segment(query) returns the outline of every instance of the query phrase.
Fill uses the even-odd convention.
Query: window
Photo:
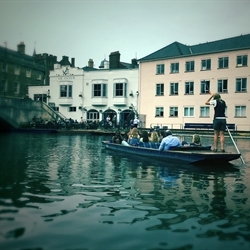
[[[248,59],[247,55],[240,55],[242,56],[237,56],[236,65],[237,67],[246,66],[247,66],[247,59]]]
[[[186,72],[190,72],[194,71],[194,61],[187,61],[185,65],[185,68]]]
[[[170,83],[170,95],[178,95],[178,84],[179,86],[178,82],[174,83]]]
[[[99,120],[99,112],[95,110],[91,110],[87,112],[87,120],[91,120],[91,121],[95,120]]]
[[[156,66],[156,74],[164,74],[165,68],[164,70],[165,66],[164,68],[165,65],[164,64],[160,64]]]
[[[171,63],[170,68],[170,72],[173,73],[179,73],[179,63]]]
[[[14,70],[14,74],[17,75],[21,74],[20,73],[20,67],[19,66],[15,66]]]
[[[115,83],[114,88],[115,93],[114,94],[115,97],[126,97],[127,93],[127,84],[125,83]]]
[[[194,82],[185,82],[185,94],[194,94]]]
[[[236,92],[246,92],[247,90],[247,78],[237,78],[236,81]]]
[[[235,117],[246,117],[246,106],[235,106]]]
[[[178,117],[178,107],[170,107],[170,115],[168,116],[173,117]]]
[[[19,94],[19,92],[20,84],[17,82],[15,82],[14,85],[14,92],[15,94]]]
[[[59,112],[59,107],[56,107],[55,104],[56,103],[50,102],[48,104],[50,108],[51,108],[55,111]]]
[[[228,92],[228,80],[226,79],[219,79],[218,82],[218,93],[223,93]]]
[[[69,107],[68,110],[70,112],[76,112],[76,107]]]
[[[37,72],[36,76],[37,80],[42,80],[42,74],[39,72]]]
[[[211,59],[204,59],[206,60],[202,60],[201,63],[201,70],[210,70],[211,68]]]
[[[26,69],[26,77],[29,78],[31,77],[31,69]]]
[[[228,68],[229,62],[229,58],[227,57],[221,57],[223,58],[219,58],[218,61],[218,68],[220,69],[224,68]]]
[[[205,94],[209,93],[210,89],[210,81],[206,80],[202,80],[201,83],[201,94]]]
[[[163,117],[164,115],[164,108],[162,107],[156,107],[155,113],[155,117]]]
[[[2,72],[7,72],[7,64],[8,63],[2,62],[2,67],[1,68]]]
[[[66,97],[71,98],[72,96],[72,85],[61,85],[60,88],[60,97]]]
[[[1,80],[0,93],[1,94],[3,94],[6,90],[6,81],[5,80]]]
[[[156,84],[156,96],[163,96],[164,94],[164,84]]]
[[[193,117],[194,115],[194,107],[184,107],[184,117]]]
[[[107,97],[107,85],[105,84],[93,84],[93,97]]]
[[[200,108],[200,117],[209,117],[210,111],[210,107],[208,106],[203,106],[201,107]]]

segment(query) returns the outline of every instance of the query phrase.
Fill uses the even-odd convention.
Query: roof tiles
[[[190,46],[182,44],[178,42],[175,42],[140,59],[138,60],[142,62],[146,61],[166,59],[173,58],[183,57],[186,56],[203,54],[223,52],[226,51],[245,49],[249,49],[250,47],[250,34],[246,34],[248,35],[243,35],[231,38],[224,39],[216,41],[199,44]]]

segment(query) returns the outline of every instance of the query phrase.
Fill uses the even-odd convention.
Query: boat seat
[[[160,145],[160,143],[152,142],[139,142],[139,147],[151,148],[158,149]]]

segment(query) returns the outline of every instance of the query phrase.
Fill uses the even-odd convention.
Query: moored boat
[[[211,151],[211,146],[191,146],[185,147],[187,146],[173,148],[167,151],[161,151],[156,148],[152,148],[136,146],[125,146],[121,144],[117,144],[106,141],[102,141],[103,145],[108,149],[113,150],[120,152],[148,157],[156,159],[164,160],[179,161],[188,163],[192,164],[203,163],[210,163],[214,162],[219,163],[227,163],[233,160],[240,158],[241,154],[238,153],[216,152]]]

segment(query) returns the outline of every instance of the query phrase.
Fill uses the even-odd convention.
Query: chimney
[[[75,67],[75,58],[71,58],[71,66],[74,67]]]
[[[70,64],[68,56],[62,56],[62,59],[59,63],[63,66],[71,65]]]
[[[137,65],[137,58],[136,60],[135,58],[131,60],[132,68],[135,68]]]
[[[119,51],[115,51],[117,52],[112,52],[109,56],[109,68],[112,69],[118,69],[120,65],[120,55]]]
[[[88,63],[88,67],[94,68],[92,67],[94,67],[94,63],[93,59],[89,59]]]
[[[17,46],[17,51],[22,54],[25,54],[25,46],[24,42],[20,42]]]

